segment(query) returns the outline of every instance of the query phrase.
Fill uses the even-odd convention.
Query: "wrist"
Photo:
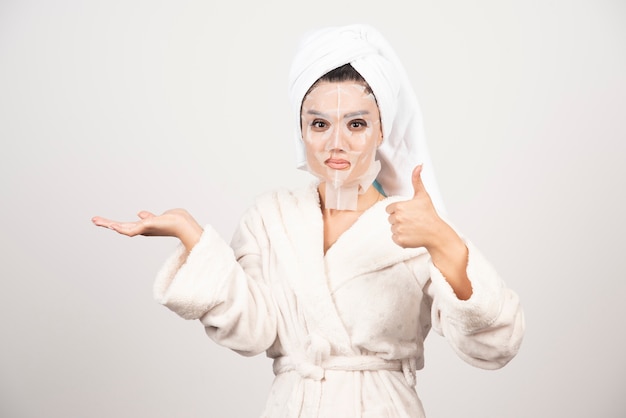
[[[438,258],[447,254],[451,254],[464,252],[465,245],[463,241],[455,231],[444,221],[441,220],[432,230],[432,237],[428,244],[425,246],[431,256]]]
[[[188,251],[189,253],[198,242],[203,232],[203,228],[192,218],[185,216],[178,230],[177,237],[182,243]]]

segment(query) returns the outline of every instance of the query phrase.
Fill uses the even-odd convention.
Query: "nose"
[[[349,151],[349,142],[345,132],[341,129],[334,129],[326,145],[326,151],[337,151],[339,152],[344,151]]]

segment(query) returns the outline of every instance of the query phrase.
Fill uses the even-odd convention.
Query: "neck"
[[[373,186],[371,184],[364,193],[358,195],[357,205],[357,209],[353,211],[334,209],[327,209],[325,205],[326,198],[325,183],[321,182],[318,186],[318,190],[320,201],[322,211],[326,214],[332,215],[347,212],[363,212],[385,197]]]

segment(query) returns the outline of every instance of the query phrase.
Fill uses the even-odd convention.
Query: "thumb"
[[[152,213],[148,211],[142,210],[137,214],[140,219],[145,219],[154,217],[156,216]]]
[[[412,183],[414,191],[414,198],[418,196],[420,194],[425,192],[425,187],[423,183],[421,178],[421,174],[423,166],[421,163],[420,165],[416,166],[413,171],[412,174]]]

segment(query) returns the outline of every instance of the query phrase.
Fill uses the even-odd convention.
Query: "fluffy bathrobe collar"
[[[291,287],[304,314],[307,335],[315,334],[330,342],[339,355],[353,355],[350,338],[338,314],[333,300],[332,289],[340,286],[344,282],[368,272],[380,270],[426,252],[424,248],[403,249],[393,242],[385,208],[389,204],[402,198],[390,197],[378,202],[363,213],[351,227],[343,233],[324,255],[323,248],[323,221],[316,181],[307,187],[296,191],[279,190],[259,198],[256,206],[262,218],[270,243],[280,250],[280,262]]]

